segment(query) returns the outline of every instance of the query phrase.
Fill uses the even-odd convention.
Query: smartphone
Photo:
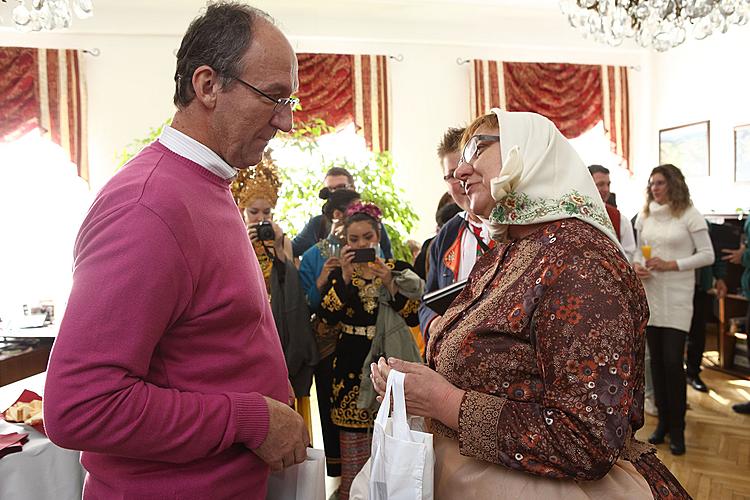
[[[374,248],[365,248],[361,249],[352,249],[351,251],[354,255],[352,262],[357,263],[374,262],[376,259],[376,252]]]

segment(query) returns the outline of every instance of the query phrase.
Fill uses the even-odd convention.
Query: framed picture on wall
[[[734,162],[735,182],[750,182],[750,124],[734,127]]]
[[[659,131],[659,164],[670,163],[678,167],[686,177],[706,176],[710,175],[710,121],[703,121],[665,129]]]

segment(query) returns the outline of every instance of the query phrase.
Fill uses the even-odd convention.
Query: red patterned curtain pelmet
[[[621,67],[549,63],[512,63],[508,62],[475,60],[471,69],[471,110],[474,117],[484,114],[494,106],[511,111],[531,111],[545,116],[555,123],[561,132],[568,138],[578,137],[593,127],[601,120],[610,140],[612,151],[623,159],[625,165],[629,170],[629,130],[627,70]]]
[[[299,88],[297,94],[301,102],[302,109],[294,113],[294,120],[298,123],[305,122],[315,118],[322,118],[327,124],[340,128],[354,121],[358,133],[364,137],[369,148],[375,151],[384,151],[389,149],[388,83],[387,74],[387,56],[329,54],[313,54],[303,53],[298,55],[299,67]]]
[[[73,50],[21,48],[0,48],[0,140],[12,140],[38,127],[54,142],[66,151],[71,161],[77,165],[78,175],[84,179],[89,180],[86,139],[86,115],[85,88],[82,80],[78,52]]]

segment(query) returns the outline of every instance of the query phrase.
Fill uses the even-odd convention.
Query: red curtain
[[[529,111],[544,115],[552,121],[567,138],[577,137],[594,127],[599,121],[603,121],[605,130],[610,140],[612,151],[623,159],[623,166],[629,169],[629,128],[627,71],[624,67],[547,63],[517,63],[497,61],[474,60],[471,69],[471,107],[473,118],[485,113],[495,106],[510,111]]]
[[[37,65],[36,50],[24,48],[16,49],[0,49],[0,139],[10,141],[28,132],[39,125],[39,106],[37,86]]]
[[[86,112],[85,92],[80,69],[78,52],[73,50],[21,48],[0,48],[0,140],[10,141],[37,127],[48,137],[66,151],[71,161],[77,165],[79,176],[88,181],[88,168],[86,138]]]
[[[297,94],[300,99],[302,109],[295,112],[294,117],[296,123],[306,122],[316,118],[321,118],[329,125],[340,128],[354,121],[358,133],[364,137],[368,147],[375,151],[383,151],[389,149],[389,125],[387,79],[387,58],[382,56],[335,54],[317,54],[303,53],[298,55],[299,69],[299,88]]]
[[[503,66],[507,107],[507,111],[531,111],[545,116],[555,123],[559,130],[568,138],[578,137],[596,125],[602,118],[601,66],[565,64],[513,63],[505,62]]]
[[[298,55],[298,62],[299,88],[296,96],[300,98],[302,109],[294,113],[295,122],[299,123],[309,121],[314,118],[321,118],[329,125],[339,128],[346,125],[354,120],[354,104],[353,100],[354,86],[354,68],[352,55],[336,54],[314,54],[304,53]]]

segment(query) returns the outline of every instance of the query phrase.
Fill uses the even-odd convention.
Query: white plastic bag
[[[326,500],[325,493],[325,453],[321,450],[308,448],[305,462],[287,468],[279,472],[272,473],[269,477],[266,500]]]
[[[434,462],[433,435],[410,429],[407,419],[404,392],[404,374],[395,370],[391,370],[388,378],[386,392],[375,420],[370,461],[369,500],[433,500]],[[390,408],[391,394],[393,398],[393,418],[388,417]]]

